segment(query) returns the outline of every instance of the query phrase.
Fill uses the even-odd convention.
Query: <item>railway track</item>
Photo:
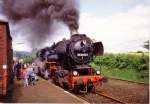
[[[118,103],[124,104],[128,104],[127,103],[122,101],[117,98],[115,98],[106,94],[99,91],[96,91],[95,94],[99,95],[112,100]]]
[[[146,94],[145,92],[145,97],[141,95],[140,94],[140,98],[138,93],[138,95],[134,94],[136,91],[133,93],[134,87],[132,87],[133,86],[139,86],[139,88],[135,87],[135,88],[139,89],[143,88],[142,89],[148,86],[149,84],[146,83],[133,81],[127,80],[116,78],[108,77],[109,84],[104,85],[106,86],[105,87],[109,87],[108,89],[106,88],[104,89],[106,90],[101,89],[101,91],[99,91],[100,86],[97,90],[97,87],[94,92],[91,94],[86,94],[83,96],[78,95],[78,96],[91,103],[116,103],[123,104],[132,103],[130,102],[134,103],[138,103],[143,102],[147,103],[146,100],[143,100],[144,98],[146,99]],[[109,83],[113,83],[112,82],[117,82],[122,84],[124,85],[117,84],[115,83],[113,86],[114,86],[114,90],[111,89],[113,88],[109,88],[112,87],[112,86],[113,85]],[[119,91],[121,90],[115,90],[118,89],[120,87],[122,89],[121,92],[117,92]],[[126,88],[129,88],[127,87],[124,86],[131,86],[128,90]],[[132,96],[134,98],[132,98],[128,96]],[[132,92],[128,91],[129,90],[132,90],[130,91]],[[110,92],[111,94],[107,93]],[[124,82],[125,84],[122,83]],[[126,84],[129,83],[131,84]],[[139,99],[140,99],[142,100],[138,100]],[[125,87],[125,90],[124,88],[124,87]],[[104,92],[101,92],[102,91]],[[119,93],[121,94],[118,94]],[[123,96],[125,97],[122,97]]]
[[[71,93],[76,96],[90,103],[101,103],[102,100],[102,104],[104,101],[104,103],[108,103],[117,104],[115,103],[124,104],[128,104],[118,99],[105,94],[100,92],[101,91],[96,91],[92,92],[89,94],[90,93],[81,93],[81,92],[78,94],[76,94],[71,91],[65,90],[66,92]],[[94,98],[96,99],[91,99],[93,98],[94,97],[89,97],[90,99],[86,98],[86,96],[92,96],[90,95],[91,93],[92,95],[93,96],[97,96],[95,97]],[[101,102],[98,102],[99,101]]]
[[[106,77],[109,79],[117,80],[124,81],[128,82],[133,83],[144,85],[146,86],[150,84],[148,84],[143,82],[134,81],[123,79],[112,77]]]
[[[113,97],[99,91],[94,92],[85,94],[81,95],[83,94],[74,95],[81,98],[85,100],[90,103],[104,103],[119,104],[128,104],[126,102],[122,101],[117,98]]]

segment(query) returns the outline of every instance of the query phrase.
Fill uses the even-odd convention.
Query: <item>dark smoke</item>
[[[53,21],[55,21],[63,23],[69,28],[70,32],[79,30],[78,29],[78,24],[79,14],[77,8],[77,3],[74,1],[76,0],[3,0],[2,6],[3,12],[7,17],[10,21],[17,24],[18,23],[28,27],[31,31],[30,35],[28,36],[30,40],[30,42],[34,42],[36,44],[43,41],[47,38],[48,35],[53,34],[51,33],[55,30],[52,29],[53,23],[57,23]]]

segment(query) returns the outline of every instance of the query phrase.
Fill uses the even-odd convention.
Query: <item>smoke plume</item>
[[[30,30],[31,31],[29,36],[28,37],[30,42],[38,45],[40,40],[40,42],[44,41],[47,37],[49,35],[54,31],[52,27],[53,25],[53,23],[60,22],[64,24],[69,27],[70,32],[79,30],[78,29],[78,25],[79,13],[77,7],[77,3],[74,1],[76,0],[3,0],[2,6],[3,12],[7,17],[10,21],[17,24],[18,23],[21,25],[27,26]]]

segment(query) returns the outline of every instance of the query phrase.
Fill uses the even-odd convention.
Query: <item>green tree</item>
[[[33,60],[32,56],[28,55],[22,57],[24,63],[31,63]]]
[[[149,40],[147,41],[145,41],[143,47],[147,49],[148,51],[149,49]]]

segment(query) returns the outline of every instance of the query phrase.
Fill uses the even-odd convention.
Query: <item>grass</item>
[[[101,70],[103,75],[113,77],[119,78],[127,80],[135,81],[149,83],[149,82],[148,78],[141,78],[139,73],[138,73],[134,70],[130,69],[126,70],[127,69],[122,70],[116,69],[103,69]]]
[[[101,71],[102,75],[110,77],[114,77],[127,80],[135,81],[140,82],[149,83],[149,78],[145,77],[147,78],[144,77],[144,78],[141,77],[141,73],[140,73],[133,69],[120,69],[122,70],[115,68],[111,69],[107,67],[102,67],[100,68],[93,64],[91,65],[96,69],[101,69]],[[146,73],[149,73],[148,70],[145,70]]]

